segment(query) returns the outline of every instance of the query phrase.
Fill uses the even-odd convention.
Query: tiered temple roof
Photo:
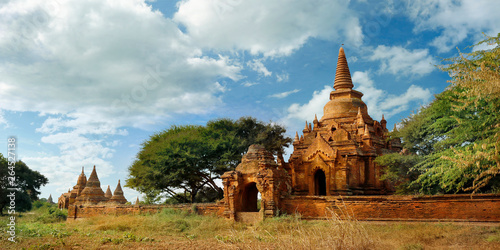
[[[111,192],[109,184],[105,194],[101,188],[100,180],[97,175],[96,167],[94,166],[90,176],[89,175],[88,181],[84,173],[84,169],[82,166],[82,171],[77,180],[77,184],[73,188],[73,190],[68,190],[68,192],[61,195],[58,200],[58,207],[62,209],[63,208],[67,208],[71,205],[96,204],[123,204],[127,202],[124,196],[124,194],[119,180],[117,187],[113,195]]]
[[[124,194],[120,184],[120,180],[118,180],[118,183],[116,188],[114,192],[112,197],[110,198],[109,202],[121,204],[125,204],[127,201],[125,197],[124,198]]]
[[[81,193],[76,199],[76,204],[95,204],[109,200],[103,195],[105,195],[103,191],[100,186],[100,182],[97,175],[95,165],[90,176],[87,181],[85,188],[83,189]]]

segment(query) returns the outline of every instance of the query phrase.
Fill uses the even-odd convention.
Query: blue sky
[[[423,1],[301,0],[181,0],[150,1],[134,0],[13,0],[0,2],[0,137],[4,142],[3,155],[7,150],[7,138],[14,135],[18,138],[17,152],[20,159],[49,178],[50,183],[41,189],[43,198],[52,195],[55,199],[74,185],[83,165],[88,178],[92,166],[96,165],[103,189],[110,185],[113,191],[119,179],[126,180],[127,170],[140,148],[140,144],[152,134],[175,124],[203,124],[212,119],[224,117],[236,119],[243,116],[252,116],[264,121],[273,121],[287,127],[289,137],[302,130],[305,120],[312,121],[316,113],[319,119],[332,89],[339,47],[344,46],[355,88],[362,91],[371,117],[379,121],[384,113],[389,128],[430,101],[448,85],[449,76],[435,67],[444,58],[457,56],[457,48],[469,53],[467,46],[484,39],[483,33],[495,36],[500,30],[500,3],[495,0],[427,0]],[[138,193],[125,187],[126,198],[133,201]]]

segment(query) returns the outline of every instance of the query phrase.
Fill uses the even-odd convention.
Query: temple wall
[[[114,216],[130,214],[139,214],[156,213],[160,212],[164,209],[173,209],[185,211],[192,211],[193,206],[196,206],[196,213],[202,215],[210,215],[223,216],[224,207],[222,205],[214,203],[204,203],[202,204],[193,204],[171,205],[138,205],[140,206],[132,205],[71,205],[68,210],[68,221],[102,215],[112,215]]]
[[[332,211],[345,218],[348,215],[358,220],[379,220],[440,221],[500,222],[500,195],[488,194],[474,195],[472,199],[470,195],[450,195],[428,196],[347,196],[343,197],[335,196],[326,197],[312,196],[293,196],[283,200],[281,210],[289,214],[299,213],[305,219],[326,218]]]
[[[347,196],[343,197],[335,196],[293,196],[283,199],[280,204],[280,211],[289,214],[299,213],[304,219],[322,219],[334,212],[344,219],[348,215],[358,220],[377,221],[459,221],[482,222],[500,222],[500,195],[488,194],[477,194],[471,199],[470,195],[411,196]],[[112,215],[135,214],[154,213],[159,212],[163,209],[168,208],[190,211],[194,205],[188,204],[182,205],[143,205],[139,206],[129,205],[104,206],[100,205],[86,206],[70,206],[68,213],[68,220],[83,218],[100,215]],[[222,217],[224,210],[224,204],[209,203],[211,204],[195,204],[198,214],[206,215],[213,214]]]

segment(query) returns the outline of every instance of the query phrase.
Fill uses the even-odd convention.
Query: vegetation
[[[56,206],[45,203],[41,206],[35,205],[31,212],[19,214],[16,223],[16,244],[5,239],[9,235],[4,232],[0,235],[3,249],[69,249],[75,248],[96,249],[101,248],[194,249],[425,249],[429,248],[436,249],[450,248],[457,249],[498,249],[500,245],[500,226],[465,225],[442,223],[378,223],[360,222],[353,220],[339,220],[334,215],[328,220],[311,221],[303,220],[297,215],[286,215],[269,219],[255,225],[232,222],[226,219],[209,216],[201,216],[185,211],[166,209],[156,214],[93,217],[82,220],[66,222],[61,218],[51,215],[49,211]],[[9,217],[0,217],[0,223],[5,224]]]
[[[401,122],[399,130],[390,135],[402,138],[404,148],[409,154],[392,154],[376,158],[379,164],[389,166],[384,178],[399,182],[398,191],[404,193],[411,193],[415,192],[430,194],[441,193],[474,192],[495,192],[500,190],[500,74],[500,33],[475,45],[488,44],[495,47],[487,50],[479,50],[469,53],[461,53],[458,57],[445,60],[446,64],[439,68],[448,72],[452,78],[450,86],[443,92],[429,105]]]
[[[20,212],[30,210],[32,205],[32,201],[38,200],[39,191],[40,187],[48,183],[48,179],[37,171],[31,170],[23,161],[17,161],[15,164],[15,182],[8,178],[11,176],[7,159],[0,153],[0,215],[9,207],[10,199],[10,194],[14,192],[13,197],[15,197],[15,211]],[[16,187],[16,191],[12,191],[11,187]]]
[[[133,188],[145,194],[148,201],[155,202],[160,194],[165,193],[172,199],[178,202],[201,202],[212,201],[222,198],[223,192],[221,188],[217,186],[215,182],[224,172],[232,170],[238,165],[244,152],[253,144],[260,144],[280,158],[285,147],[291,143],[291,138],[286,137],[284,128],[275,124],[266,124],[248,116],[235,121],[230,119],[221,119],[210,121],[204,126],[187,125],[183,126],[173,126],[168,129],[153,135],[143,145],[134,162],[129,168],[129,177],[126,181],[126,187]],[[176,193],[181,189],[183,193]]]

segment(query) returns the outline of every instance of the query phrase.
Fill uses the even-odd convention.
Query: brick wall
[[[137,206],[133,205],[92,205],[86,206],[78,205],[80,206],[73,205],[69,206],[68,211],[68,220],[72,220],[81,218],[85,218],[100,215],[113,215],[136,214],[156,213],[161,211],[164,209],[174,209],[186,211],[192,211],[193,206],[196,206],[196,211],[198,214],[205,215],[214,214],[212,215],[222,216],[223,210],[223,206],[219,204],[213,203],[209,203],[205,204],[193,204],[171,205],[141,205]]]
[[[457,221],[500,222],[500,195],[480,194],[472,197],[468,195],[415,196],[327,196],[292,196],[281,201],[280,211],[290,214],[299,213],[304,218],[309,219],[330,217],[332,211],[344,218],[350,216],[360,220],[400,220],[423,221]],[[224,207],[222,203],[210,203],[212,204],[158,205],[142,205],[138,206],[128,205],[101,206],[97,205],[89,206],[70,206],[68,213],[68,220],[106,214],[111,215],[134,214],[155,213],[167,208],[191,211],[195,205],[197,213],[203,215],[212,214],[223,217]]]
[[[334,212],[343,217],[351,216],[359,220],[403,220],[426,221],[467,221],[500,222],[500,195],[483,194],[474,196],[466,195],[415,196],[357,196],[331,197],[295,196],[284,200],[282,210],[289,214],[297,213],[301,214],[303,218],[324,218]]]

